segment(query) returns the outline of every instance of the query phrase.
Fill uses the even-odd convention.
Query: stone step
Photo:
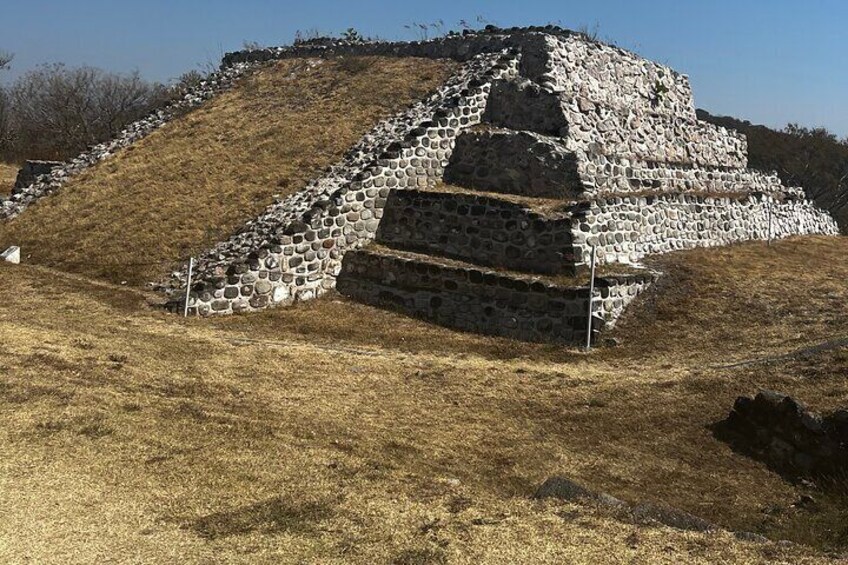
[[[591,152],[637,160],[704,166],[747,167],[747,140],[742,134],[698,120],[691,116],[673,115],[641,109],[616,107],[571,94],[554,92],[528,80],[503,80],[493,84],[482,121],[496,127],[517,130],[525,130],[561,138],[569,151]]]
[[[774,194],[799,193],[800,189],[784,187],[777,175],[746,169],[646,161],[623,157],[569,150],[562,139],[533,132],[489,128],[465,132],[457,138],[455,150],[445,171],[446,182],[476,190],[538,198],[583,199],[615,194],[678,192],[695,192],[711,194],[736,194],[758,192]]]
[[[461,133],[457,138],[454,149],[444,173],[445,182],[472,189],[534,197],[567,199],[580,197],[583,189],[575,154],[566,150],[565,146],[554,138],[527,131],[501,130],[475,130]]]
[[[567,278],[535,277],[518,273],[486,270],[469,264],[373,246],[346,253],[336,287],[343,295],[367,304],[387,308],[460,330],[530,341],[578,344],[585,342],[587,328],[589,289],[585,278]],[[596,281],[596,297],[593,303],[593,336],[614,321],[630,301],[655,280],[653,273],[600,277]]]
[[[754,193],[803,195],[803,190],[796,187],[789,188],[783,185],[776,173],[765,173],[757,170],[714,167],[707,167],[631,160],[597,154],[587,154],[578,158],[578,169],[586,197],[643,193],[676,193],[683,192],[713,194],[731,194]]]
[[[573,242],[575,255],[580,259],[577,264],[588,262],[593,248],[597,250],[599,263],[637,263],[647,256],[694,248],[723,246],[753,240],[779,239],[795,235],[822,234],[836,235],[839,229],[831,217],[811,202],[791,195],[780,198],[762,194],[712,196],[693,193],[668,194],[598,198],[571,207],[570,212],[573,223]]]
[[[396,248],[465,260],[476,264],[527,272],[553,274],[564,273],[573,274],[575,261],[572,239],[572,222],[568,214],[563,212],[546,215],[517,203],[473,193],[441,190],[393,190],[387,199],[376,238],[377,242]]]

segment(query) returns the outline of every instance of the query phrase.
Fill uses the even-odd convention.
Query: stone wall
[[[630,196],[599,199],[573,208],[575,253],[586,263],[590,260],[592,246],[597,246],[598,263],[637,263],[646,256],[678,250],[726,245],[752,240],[778,239],[798,234],[838,234],[838,227],[832,218],[809,201],[788,197],[782,200],[766,195],[753,194],[740,197],[715,197],[698,194],[663,194],[654,196]]]
[[[582,199],[613,194],[660,192],[742,193],[755,192],[803,195],[803,189],[784,187],[777,175],[730,167],[707,167],[643,161],[600,154],[583,154],[569,151],[562,139],[522,130],[483,129],[465,132],[458,138],[455,150],[445,171],[446,182],[480,190],[543,198]]]
[[[389,196],[377,235],[378,242],[394,247],[471,261],[478,264],[534,273],[574,273],[574,262],[571,243],[571,220],[567,216],[557,217],[544,216],[521,205],[477,195],[413,190],[393,191]]]
[[[776,173],[769,174],[754,170],[725,167],[698,167],[687,165],[640,161],[597,154],[591,154],[578,161],[578,169],[583,185],[583,194],[587,196],[602,196],[612,194],[655,192],[674,192],[733,193],[759,192],[771,194],[791,194],[803,197],[803,189],[796,187],[784,187]]]
[[[597,316],[605,321],[605,327],[609,329],[614,326],[631,302],[658,280],[660,274],[655,272],[647,271],[643,274],[620,276],[602,276],[596,280],[595,298],[593,302],[593,310]]]
[[[564,286],[529,276],[510,275],[468,267],[453,266],[395,255],[388,255],[364,249],[348,253],[338,280],[339,291],[360,301],[396,310],[460,330],[537,342],[584,343],[586,334],[589,290],[587,286]],[[593,302],[594,319],[593,330],[598,331],[615,320],[629,301],[654,281],[654,274],[602,278],[596,280],[596,298]]]
[[[771,391],[761,391],[753,398],[740,396],[737,400],[728,418],[715,426],[716,435],[742,451],[762,460],[779,472],[794,476],[809,476],[826,475],[842,477],[848,468],[848,410],[838,410],[824,417],[812,412],[791,397]]]
[[[564,100],[582,100],[623,113],[636,112],[642,114],[651,113],[689,120],[695,120],[695,111],[691,86],[688,77],[677,72],[670,68],[621,49],[598,42],[586,41],[584,37],[574,34],[566,35],[548,34],[546,38],[547,59],[544,74],[535,80],[552,91],[559,93]]]

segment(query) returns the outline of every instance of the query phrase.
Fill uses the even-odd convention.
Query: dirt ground
[[[793,484],[714,439],[708,426],[726,416],[736,396],[767,388],[793,394],[819,411],[846,404],[848,353],[838,349],[811,357],[727,367],[736,362],[770,357],[848,334],[847,239],[821,237],[672,254],[657,263],[667,273],[655,294],[630,313],[614,335],[622,345],[583,351],[463,334],[333,297],[255,315],[186,320],[151,309],[146,293],[40,267],[0,265],[5,298],[0,307],[0,562],[163,562],[340,563],[823,562],[838,554],[846,544],[844,504],[811,487]],[[768,543],[742,542],[726,532],[694,533],[625,523],[590,506],[530,499],[536,487],[550,475],[563,475],[631,502],[655,501],[681,508],[733,530],[755,531],[776,541]],[[793,504],[808,493],[819,502],[813,510]]]

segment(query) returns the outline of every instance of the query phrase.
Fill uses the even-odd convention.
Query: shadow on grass
[[[294,503],[286,500],[282,497],[274,497],[267,500],[228,511],[214,513],[196,520],[190,524],[191,529],[204,538],[211,540],[255,532],[270,534],[286,532],[293,533],[311,532],[316,523],[333,515],[330,506],[322,502]]]

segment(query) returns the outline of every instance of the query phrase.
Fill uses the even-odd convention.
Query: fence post
[[[184,312],[184,317],[188,317],[189,302],[191,287],[191,283],[193,267],[193,257],[191,257],[189,263],[186,288],[186,292]]]
[[[591,249],[590,274],[588,306],[587,334],[586,337],[586,348],[587,352],[591,348],[592,326],[593,307],[595,278],[596,258],[596,245],[592,245]]]

